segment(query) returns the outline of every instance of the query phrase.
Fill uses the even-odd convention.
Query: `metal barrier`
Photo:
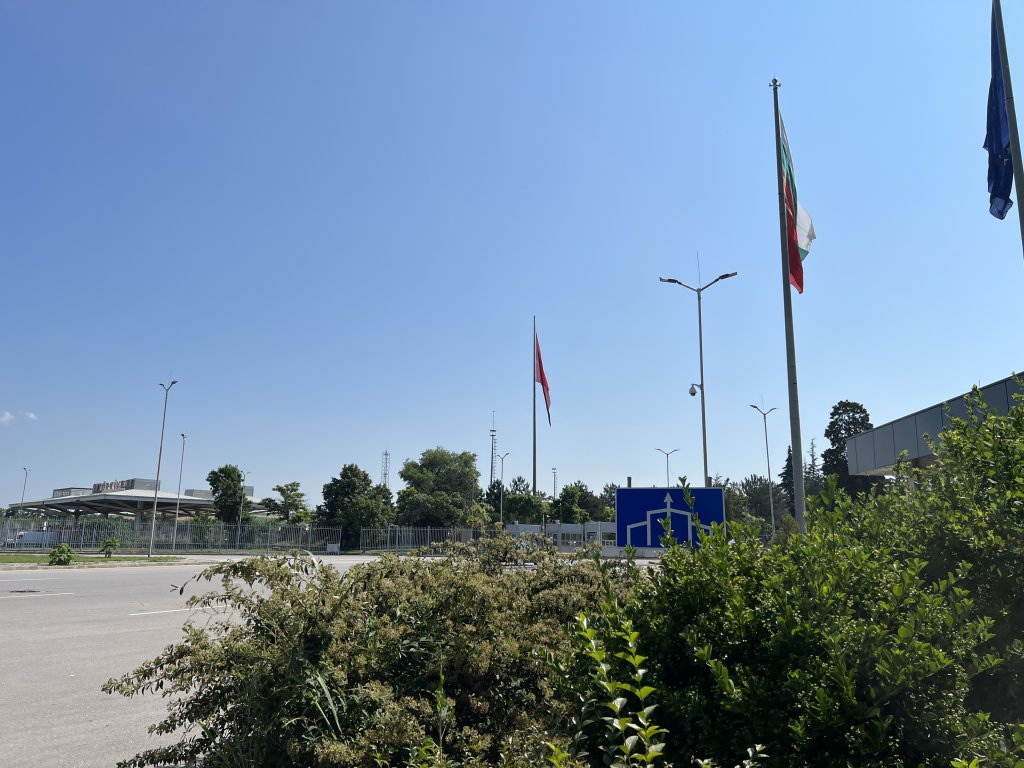
[[[153,549],[162,553],[180,552],[189,553],[228,551],[279,552],[297,549],[321,554],[339,549],[344,533],[341,528],[311,524],[287,525],[269,521],[256,523],[226,524],[219,521],[188,521],[158,522],[153,533]],[[148,550],[150,544],[151,522],[111,518],[94,518],[84,517],[76,523],[35,518],[0,518],[0,544],[7,550],[50,550],[56,544],[67,543],[76,551],[98,550],[107,538],[118,538],[118,549],[126,551]],[[36,536],[18,534],[31,534],[45,530],[56,535]]]
[[[364,551],[406,551],[428,547],[434,544],[449,542],[466,542],[497,535],[499,529],[421,527],[391,526],[387,528],[362,528],[360,535],[360,549]],[[571,550],[590,542],[596,542],[602,546],[615,546],[615,522],[589,522],[582,524],[549,523],[543,526],[510,524],[503,531],[517,537],[531,534],[548,536],[560,549]]]

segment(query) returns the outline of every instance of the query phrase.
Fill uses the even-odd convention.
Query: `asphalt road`
[[[165,714],[165,699],[148,696],[130,699],[102,693],[100,686],[108,679],[129,672],[179,638],[182,625],[191,613],[184,605],[188,595],[211,588],[209,584],[191,585],[183,598],[173,588],[201,570],[204,564],[194,561],[186,565],[47,570],[0,570],[0,765],[10,768],[112,768],[120,761],[158,743],[146,730]],[[323,559],[343,570],[369,557],[329,557]]]

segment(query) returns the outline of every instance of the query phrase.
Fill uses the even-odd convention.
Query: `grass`
[[[77,555],[74,563],[78,564],[96,562],[136,562],[140,561],[159,562],[168,562],[180,560],[178,556],[155,556],[151,559],[141,555],[114,555],[109,558],[99,555]],[[0,564],[13,563],[48,564],[49,560],[49,554],[9,553],[0,553]]]

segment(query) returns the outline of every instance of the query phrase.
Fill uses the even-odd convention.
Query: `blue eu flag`
[[[989,152],[988,177],[988,186],[990,194],[990,213],[999,219],[1004,219],[1013,204],[1009,197],[1013,179],[1013,166],[1010,149],[1010,137],[999,44],[996,27],[995,8],[993,8],[992,29],[992,72],[988,99],[987,130],[984,148]]]

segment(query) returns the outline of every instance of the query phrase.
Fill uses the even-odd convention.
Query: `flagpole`
[[[533,496],[537,497],[537,441],[536,418],[536,389],[537,367],[537,348],[536,319],[534,314],[533,319],[533,336],[531,348],[531,355],[533,363],[533,368],[531,380],[531,384],[533,401],[533,448],[532,452],[533,458]]]
[[[1024,183],[1024,161],[1021,156],[1020,145],[1008,59],[1006,47],[1000,0],[993,0],[993,14],[998,42],[1006,108],[1010,133],[1010,145],[1018,207],[1018,217],[1021,234],[1022,253],[1024,250],[1024,204],[1021,198],[1021,188]]]
[[[779,80],[773,78],[771,85],[773,92],[779,204],[783,296],[785,323],[788,387],[791,436],[794,506],[796,520],[800,533],[806,533],[805,508],[805,492],[803,472],[803,457],[800,425],[799,406],[790,280],[789,257],[782,154],[781,125],[778,97]]]

